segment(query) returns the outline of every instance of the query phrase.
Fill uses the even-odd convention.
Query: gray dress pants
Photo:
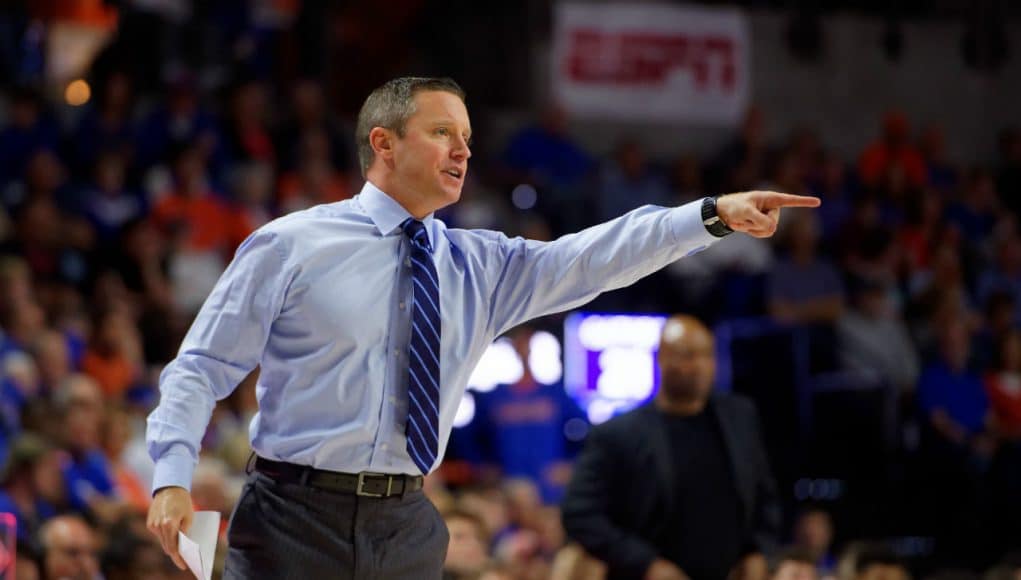
[[[280,483],[257,471],[252,471],[232,514],[228,534],[229,545],[224,580],[278,579],[283,580],[354,579],[440,579],[449,538],[445,522],[422,491],[408,493],[404,497],[374,498],[338,493],[292,483]]]

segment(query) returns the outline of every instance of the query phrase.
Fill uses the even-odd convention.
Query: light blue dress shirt
[[[419,473],[406,450],[408,356],[412,291],[409,244],[399,225],[411,214],[369,182],[355,198],[290,214],[259,228],[242,245],[205,302],[185,338],[176,359],[167,365],[160,378],[161,402],[148,418],[147,444],[156,464],[152,489],[173,485],[189,489],[203,436],[216,401],[227,397],[251,370],[262,365],[256,389],[259,408],[249,427],[253,448],[261,457],[341,472]],[[716,241],[701,222],[700,201],[673,209],[644,206],[611,221],[547,243],[507,237],[494,231],[449,229],[431,215],[423,219],[432,244],[440,289],[442,322],[440,420],[440,463],[469,376],[492,339],[524,321],[584,304],[602,292],[624,286]]]

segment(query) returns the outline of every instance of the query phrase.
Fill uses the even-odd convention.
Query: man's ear
[[[387,161],[391,160],[393,155],[393,142],[396,137],[391,130],[377,126],[372,129],[369,134],[369,142],[374,152],[375,156]]]

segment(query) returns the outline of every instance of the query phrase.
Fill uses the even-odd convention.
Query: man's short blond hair
[[[374,152],[369,141],[369,135],[373,128],[380,127],[395,131],[399,137],[404,137],[407,121],[415,112],[414,95],[424,91],[444,91],[454,94],[464,101],[466,97],[465,92],[456,82],[449,78],[413,77],[401,77],[389,81],[372,92],[365,101],[358,115],[355,134],[358,156],[362,175],[365,176],[374,159]]]

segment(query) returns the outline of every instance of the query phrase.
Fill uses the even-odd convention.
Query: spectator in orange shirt
[[[233,251],[230,225],[235,218],[227,204],[216,197],[208,184],[204,159],[198,148],[191,145],[179,153],[174,164],[174,189],[154,206],[152,216],[157,226],[170,237],[174,246],[188,252],[202,252],[217,251],[226,255]]]
[[[225,140],[229,154],[233,160],[243,162],[258,161],[272,163],[277,159],[276,150],[267,121],[269,114],[267,88],[262,82],[251,80],[242,82],[235,87],[231,99],[229,115],[226,125]]]
[[[207,183],[205,162],[200,149],[194,145],[181,151],[174,164],[175,190],[157,203],[152,214],[153,222],[169,239],[171,251],[168,267],[174,305],[183,313],[195,313],[215,284],[237,246],[238,221],[240,213],[215,195]]]
[[[871,145],[864,151],[859,161],[859,171],[862,182],[869,187],[876,187],[892,168],[903,172],[909,185],[916,188],[924,186],[927,178],[925,163],[921,154],[909,141],[910,129],[906,118],[901,112],[890,112],[885,117],[882,128],[882,138]]]
[[[328,133],[321,129],[309,129],[302,135],[301,160],[296,169],[283,175],[280,181],[278,202],[280,213],[285,214],[319,204],[337,202],[351,197],[351,192],[345,175],[336,169],[332,163]]]
[[[107,459],[112,473],[116,494],[137,512],[142,513],[147,512],[151,499],[147,487],[140,478],[122,459],[132,435],[129,415],[121,406],[109,407],[102,425],[102,446],[103,452]]]
[[[119,400],[138,378],[141,372],[141,342],[137,328],[127,314],[120,310],[109,310],[98,315],[94,322],[92,339],[82,361],[82,370],[96,380],[107,399]]]

